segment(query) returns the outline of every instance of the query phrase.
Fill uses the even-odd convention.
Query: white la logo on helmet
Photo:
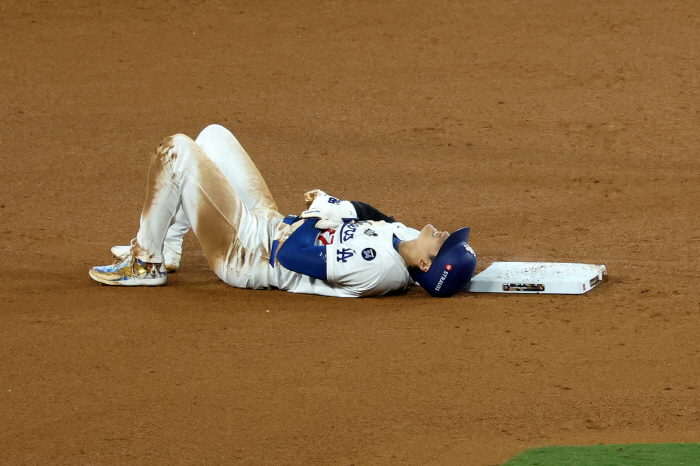
[[[476,257],[476,255],[473,249],[467,244],[464,245],[465,250],[471,254],[472,255]]]

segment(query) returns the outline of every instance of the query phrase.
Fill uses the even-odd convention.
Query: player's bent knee
[[[177,147],[183,145],[191,146],[194,142],[190,137],[182,133],[178,133],[173,135],[168,138],[171,142],[171,146]]]
[[[218,124],[213,124],[206,127],[201,131],[197,137],[196,142],[201,145],[209,143],[220,140],[223,138],[231,137],[234,135],[228,129]]]
[[[192,139],[186,135],[179,133],[165,138],[156,149],[154,162],[166,165],[172,165],[175,170],[182,166],[190,164],[199,159],[199,154],[206,155]]]
[[[173,135],[169,136],[162,140],[158,147],[156,149],[156,154],[163,155],[174,150],[178,147],[182,145],[187,145],[193,143],[192,139],[185,135],[180,133],[178,133]]]

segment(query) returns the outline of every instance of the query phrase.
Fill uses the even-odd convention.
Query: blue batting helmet
[[[414,273],[413,278],[430,294],[435,297],[449,297],[466,287],[470,281],[476,268],[477,260],[476,255],[467,242],[471,228],[461,228],[450,235],[443,244],[427,272]]]

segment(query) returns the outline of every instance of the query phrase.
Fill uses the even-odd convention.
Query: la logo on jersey
[[[448,272],[452,270],[453,266],[452,268],[451,264],[447,264],[445,267],[445,270],[449,271]]]
[[[337,259],[336,257],[337,262],[347,263],[347,260],[354,256],[355,253],[356,252],[349,248],[343,248],[343,249],[336,251],[337,257]],[[363,254],[364,256],[364,252],[363,250]]]
[[[367,248],[362,251],[362,256],[364,260],[369,261],[373,260],[376,256],[376,251],[372,248]]]

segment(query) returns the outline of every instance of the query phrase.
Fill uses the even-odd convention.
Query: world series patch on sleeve
[[[472,278],[468,288],[470,292],[510,293],[519,294],[582,294],[588,292],[606,278],[607,274],[605,265],[598,265],[574,263],[519,262],[494,262],[487,268]]]

